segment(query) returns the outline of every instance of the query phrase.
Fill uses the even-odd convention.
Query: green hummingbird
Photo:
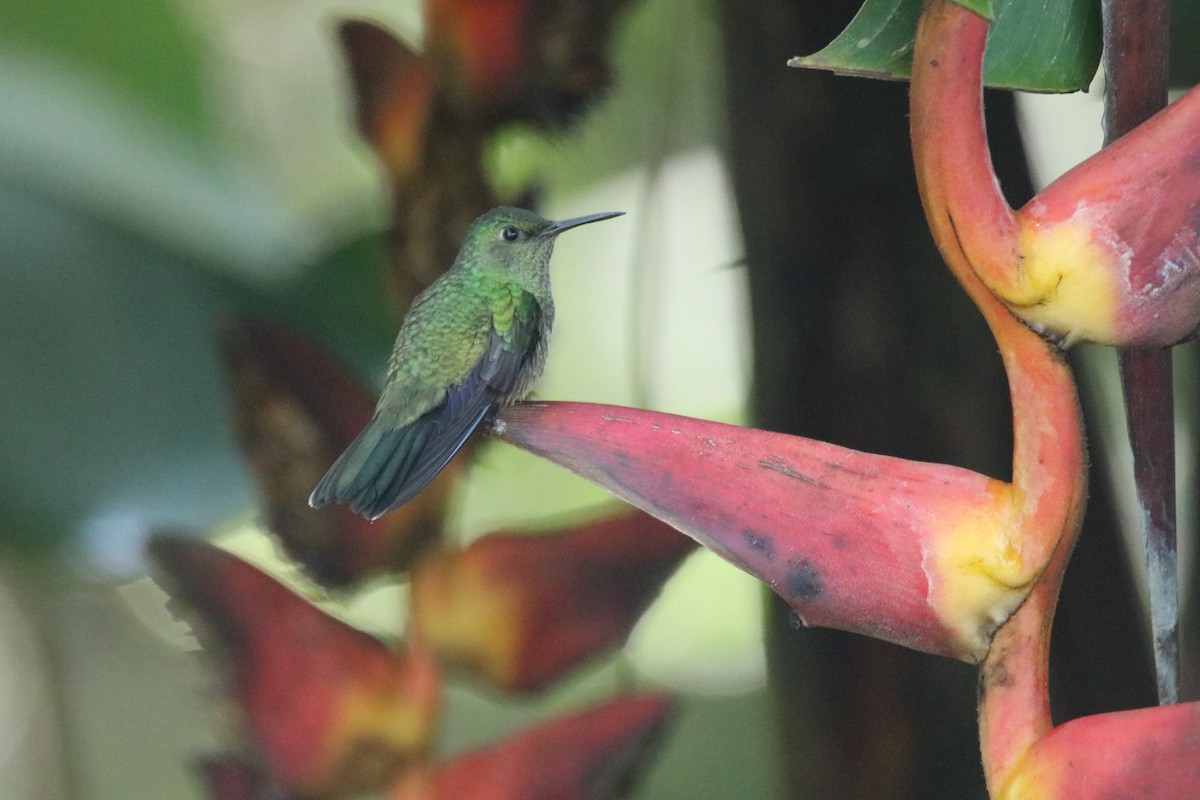
[[[385,385],[372,418],[316,486],[308,501],[313,508],[339,501],[372,520],[399,507],[421,493],[474,432],[496,409],[523,399],[543,372],[554,314],[548,267],[556,237],[570,228],[618,216],[624,212],[605,212],[554,222],[524,209],[501,207],[486,213],[473,222],[452,267],[418,296],[403,321],[388,365]]]

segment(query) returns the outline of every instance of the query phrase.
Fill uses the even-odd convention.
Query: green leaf
[[[989,20],[993,20],[995,16],[994,0],[953,0],[956,4],[973,12]]]
[[[1096,0],[995,0],[995,17],[985,59],[985,84],[992,87],[1039,92],[1068,92],[1085,90],[1097,70],[1101,49],[1100,8]],[[790,66],[830,70],[836,73],[883,79],[906,79],[910,76],[913,41],[923,0],[867,0],[856,16],[832,43],[813,55],[791,59]],[[988,0],[964,0],[960,4],[987,17]]]

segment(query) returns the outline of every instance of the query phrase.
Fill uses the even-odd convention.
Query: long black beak
[[[604,212],[577,217],[561,221],[553,222],[545,229],[538,234],[540,236],[548,236],[552,237],[572,228],[598,221],[604,220],[623,215],[626,212],[616,211],[611,212]]]

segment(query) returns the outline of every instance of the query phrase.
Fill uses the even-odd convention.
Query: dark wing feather
[[[330,502],[344,502],[357,512],[373,520],[402,506],[426,488],[484,420],[518,384],[529,357],[536,347],[541,313],[515,317],[508,342],[493,329],[481,360],[463,382],[448,389],[444,402],[403,427],[397,427],[377,411],[366,426],[320,481],[310,497],[310,504],[315,508]]]

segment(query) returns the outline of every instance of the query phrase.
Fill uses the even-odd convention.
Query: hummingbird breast
[[[529,332],[527,342],[512,342],[525,350],[522,367],[511,390],[502,395],[501,402],[505,406],[526,398],[543,373],[548,353],[548,341],[553,325],[555,311],[552,299],[547,294],[540,298],[516,286],[513,292],[513,313],[519,323],[513,326],[514,330],[523,329]]]

